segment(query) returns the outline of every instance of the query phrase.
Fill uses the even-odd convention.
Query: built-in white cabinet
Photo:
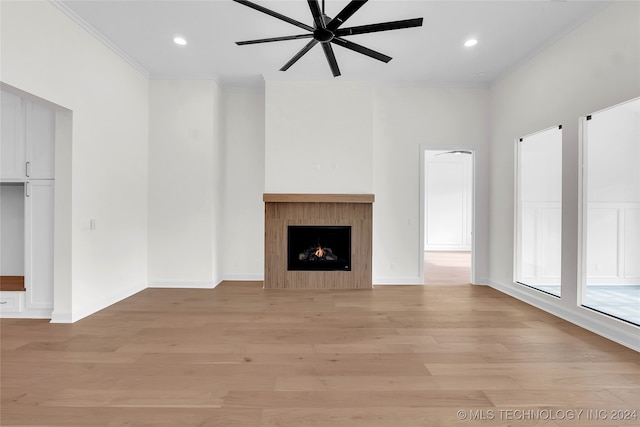
[[[4,283],[17,277],[24,277],[24,291],[0,291],[0,313],[4,317],[49,317],[53,308],[53,261],[54,197],[55,191],[54,168],[55,136],[55,112],[44,105],[1,91],[0,96],[2,103],[0,152],[2,169],[0,175],[0,275]]]
[[[7,313],[20,313],[24,311],[24,296],[25,292],[0,292],[0,313],[4,314]]]
[[[37,179],[54,179],[55,112],[44,105],[29,101],[3,91],[0,95],[2,108],[1,115],[2,119],[1,136],[1,167],[0,178],[4,181],[23,181]]]
[[[25,107],[26,124],[25,135],[25,149],[26,153],[25,164],[25,174],[27,179],[32,180],[54,180],[54,164],[55,160],[54,156],[55,142],[55,112],[52,110],[40,104],[29,102]]]
[[[24,135],[24,118],[23,103],[21,98],[12,94],[2,91],[0,95],[1,108],[0,115],[1,120],[0,133],[0,179],[3,181],[23,181],[25,177],[26,161],[26,147]]]
[[[35,180],[26,182],[25,195],[25,271],[26,309],[53,309],[53,232],[54,180]]]

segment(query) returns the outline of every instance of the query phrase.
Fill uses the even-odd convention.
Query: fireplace
[[[265,205],[265,289],[372,289],[372,219],[374,194],[306,194],[270,193],[262,195]],[[310,258],[311,254],[318,259]],[[323,249],[317,254],[318,249]]]
[[[351,271],[351,226],[311,226],[289,225],[287,232],[287,270],[292,271]]]

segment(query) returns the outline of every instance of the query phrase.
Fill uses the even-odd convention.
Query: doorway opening
[[[422,283],[426,285],[470,284],[474,282],[473,254],[474,242],[473,232],[474,216],[474,147],[422,146],[421,152],[420,213],[421,223],[420,238],[421,268],[420,275]]]

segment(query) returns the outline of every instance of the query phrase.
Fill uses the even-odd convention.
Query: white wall
[[[212,287],[218,283],[214,281],[214,265],[217,254],[214,237],[216,229],[216,193],[220,183],[215,179],[217,170],[214,166],[217,146],[216,138],[215,105],[218,94],[217,83],[210,80],[204,81],[151,80],[150,84],[149,105],[149,280],[150,286],[201,287]]]
[[[148,128],[148,79],[73,22],[47,1],[0,2],[1,26],[0,81],[72,111],[71,149],[56,141],[56,179],[56,212],[66,212],[71,215],[71,226],[67,226],[68,216],[56,218],[56,248],[70,248],[69,257],[56,256],[56,267],[71,274],[56,274],[54,286],[55,302],[53,317],[57,321],[72,321],[88,315],[144,288],[147,280],[147,150]],[[91,231],[84,228],[89,219],[95,219],[96,229]],[[61,201],[72,203],[69,209],[59,205]]]
[[[213,109],[213,125],[214,129],[213,140],[213,225],[211,238],[213,242],[212,265],[212,281],[215,286],[223,280],[224,274],[224,229],[225,229],[223,208],[224,204],[224,184],[227,167],[225,160],[224,119],[224,110],[223,95],[219,85],[216,84],[213,89],[214,96]]]
[[[374,193],[373,268],[374,283],[421,283],[420,266],[423,261],[420,240],[420,170],[421,144],[452,145],[475,145],[479,148],[478,200],[488,199],[487,187],[488,91],[484,89],[442,89],[375,87],[363,83],[343,82],[279,82],[266,82],[265,192],[300,193]],[[478,211],[479,270],[476,277],[486,277],[485,259],[487,211],[483,204]]]
[[[265,151],[265,193],[372,193],[373,92],[370,84],[338,81],[324,82],[299,81],[294,82],[266,81]]]
[[[265,186],[265,104],[264,89],[252,91],[227,90],[223,91],[224,128],[224,164],[232,166],[226,168],[223,185],[223,220],[224,224],[222,237],[223,277],[227,280],[262,280],[264,276],[264,206],[262,198]]]
[[[579,195],[578,190],[578,122],[580,117],[637,96],[640,92],[640,29],[638,22],[640,14],[640,4],[636,2],[613,2],[607,8],[517,69],[492,87],[491,142],[491,155],[490,232],[490,278],[493,285],[574,321],[608,336],[624,341],[625,326],[593,314],[582,311],[575,305],[577,296]],[[514,142],[516,138],[559,124],[563,124],[562,286],[562,301],[542,299],[535,293],[512,284],[514,203]]]
[[[423,154],[420,146],[427,148],[432,145],[440,149],[447,146],[477,146],[475,160],[476,172],[476,222],[475,226],[476,252],[476,282],[483,283],[487,275],[487,236],[488,210],[485,202],[488,198],[487,178],[488,174],[488,124],[489,116],[488,89],[447,88],[408,88],[378,87],[375,92],[374,109],[374,147],[373,178],[376,201],[374,205],[374,283],[406,283],[421,284],[420,269],[423,259],[420,235],[420,158]]]
[[[221,90],[215,81],[154,81],[150,85],[150,134],[149,157],[150,164],[149,239],[149,285],[153,287],[213,287],[223,280],[261,280],[263,276],[263,211],[262,194],[264,190],[264,92],[260,91]]]
[[[473,180],[472,155],[459,153],[453,154],[446,151],[425,150],[424,195],[425,228],[424,245],[424,251],[446,251],[450,250],[463,251],[470,251],[472,247],[472,230]]]

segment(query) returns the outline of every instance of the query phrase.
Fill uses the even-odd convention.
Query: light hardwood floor
[[[471,281],[471,252],[465,251],[424,251],[424,282],[429,285],[456,284],[469,284]]]
[[[190,426],[395,427],[462,426],[594,426],[637,425],[640,406],[640,359],[639,354],[486,287],[469,285],[376,287],[372,290],[263,290],[258,282],[221,283],[215,290],[148,289],[74,324],[51,324],[43,320],[1,320],[1,426]],[[613,410],[636,411],[636,419],[615,422]]]

